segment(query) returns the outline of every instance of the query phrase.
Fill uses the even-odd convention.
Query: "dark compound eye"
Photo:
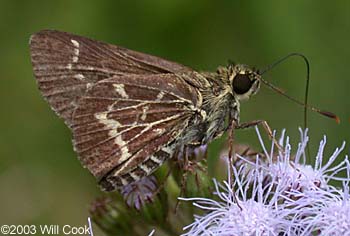
[[[251,87],[253,83],[253,81],[249,78],[248,74],[239,74],[235,76],[233,80],[233,89],[236,94],[243,94],[247,92],[248,92]]]

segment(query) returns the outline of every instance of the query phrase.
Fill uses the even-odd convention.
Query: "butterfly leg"
[[[229,173],[230,173],[228,177],[229,181],[230,186],[231,184],[231,188],[234,192],[233,180],[234,178],[233,169],[233,160],[236,160],[236,153],[234,147],[234,130],[237,129],[237,123],[235,119],[232,119],[228,129],[229,131],[229,135],[228,139],[229,145],[228,157],[229,163]],[[242,208],[239,204],[239,202],[235,193],[235,191],[233,195],[233,196],[238,207],[242,210]]]
[[[183,155],[183,159],[181,160],[180,161],[179,165],[181,166],[182,164],[183,174],[181,180],[181,184],[180,197],[184,196],[184,195],[186,191],[186,186],[188,174],[189,169],[188,168],[189,163],[188,156],[188,151],[189,151],[187,146],[182,147],[183,151],[182,149]],[[180,200],[178,199],[175,206],[175,214],[176,214],[180,204]]]
[[[262,125],[264,129],[267,133],[270,139],[271,140],[272,140],[278,149],[281,153],[284,153],[283,149],[279,144],[273,135],[272,131],[270,127],[266,121],[264,120],[252,120],[254,121],[245,122],[240,124],[235,127],[237,129],[244,129],[254,127],[260,125]]]
[[[206,152],[207,145],[196,145],[191,144],[183,146],[180,150],[178,160],[178,166],[182,174],[181,176],[180,189],[180,196],[184,196],[187,195],[186,188],[188,187],[187,183],[188,179],[194,177],[197,189],[200,189],[201,185],[201,181],[199,178],[198,171],[202,172],[207,173],[207,169],[205,168],[206,164],[202,166],[202,163],[206,161],[207,150]],[[176,213],[181,202],[178,200],[175,206],[175,213]]]
[[[228,157],[229,165],[231,176],[228,177],[232,179],[233,179],[233,160],[236,160],[236,153],[234,149],[234,131],[237,127],[237,123],[235,119],[233,119],[230,125],[228,131],[229,129],[228,138],[229,148],[228,153]],[[229,182],[231,182],[230,180]]]

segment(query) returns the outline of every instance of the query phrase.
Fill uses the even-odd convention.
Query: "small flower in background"
[[[121,192],[126,203],[129,207],[134,207],[138,210],[139,210],[147,203],[153,202],[155,195],[156,197],[157,185],[157,181],[156,177],[152,176],[148,176],[143,178],[138,181],[131,183],[128,185],[124,186]]]
[[[114,193],[111,193],[107,196],[96,200],[91,204],[90,213],[92,219],[106,235],[111,235],[115,236],[120,235],[133,235],[142,236],[146,235],[147,230],[154,229],[156,225],[167,226],[166,217],[168,213],[168,209],[167,198],[161,189],[158,193],[157,179],[153,176],[148,176],[123,188],[122,195]]]

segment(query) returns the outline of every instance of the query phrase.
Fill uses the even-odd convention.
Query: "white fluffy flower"
[[[330,235],[335,236],[350,236],[350,194],[349,190],[350,170],[350,164],[346,157],[345,162],[346,162],[347,180],[343,181],[343,189],[339,189],[333,186],[328,186],[328,189],[317,188],[302,192],[294,191],[291,194],[296,197],[296,200],[290,199],[286,200],[285,204],[299,208],[294,217],[300,223],[293,227],[294,232],[304,236],[312,235],[312,233],[317,233],[317,235],[326,236]]]
[[[336,235],[343,236],[350,235],[350,208],[349,187],[345,182],[343,190],[339,190],[335,189],[332,191],[325,194],[319,199],[313,199],[315,200],[313,204],[316,215],[313,219],[311,218],[310,224],[307,226],[314,232],[319,231],[321,236]]]
[[[285,218],[291,214],[292,209],[285,209],[283,203],[279,203],[280,190],[277,185],[270,183],[267,184],[263,183],[263,173],[255,168],[254,175],[246,175],[244,165],[238,170],[233,168],[234,183],[232,185],[230,180],[226,181],[221,184],[214,180],[216,190],[214,194],[217,196],[217,200],[204,198],[181,198],[181,200],[188,201],[193,201],[193,205],[205,211],[207,214],[201,216],[196,215],[193,223],[184,228],[187,232],[183,236],[194,236],[199,235],[203,236],[216,235],[225,236],[240,235],[244,236],[257,235],[261,236],[266,235],[287,235],[291,227],[290,221]]]
[[[264,151],[265,159],[257,157],[255,163],[251,162],[251,158],[239,157],[246,163],[238,167],[232,167],[234,183],[231,183],[231,179],[221,184],[214,180],[216,190],[212,199],[204,198],[194,198],[180,199],[186,201],[192,201],[194,206],[204,211],[204,215],[195,215],[195,221],[183,229],[187,232],[183,236],[226,236],[233,236],[237,235],[248,236],[254,235],[258,236],[271,235],[300,236],[321,235],[350,236],[350,199],[349,195],[350,165],[347,157],[338,164],[334,165],[340,153],[345,148],[345,142],[340,148],[336,148],[332,155],[324,162],[324,150],[326,142],[326,136],[321,142],[313,165],[306,164],[305,150],[308,142],[307,130],[301,133],[301,140],[294,156],[291,152],[292,148],[287,137],[282,133],[279,143],[283,150],[276,150],[274,143],[268,153],[257,129],[258,136]],[[338,189],[330,184],[330,180],[342,181],[343,185],[343,190]],[[347,177],[339,177],[339,172],[347,172]]]
[[[304,191],[320,187],[326,189],[330,180],[346,180],[337,176],[338,173],[346,169],[346,161],[344,160],[334,167],[334,164],[336,159],[343,150],[345,146],[345,142],[344,141],[341,147],[336,149],[326,163],[323,163],[324,159],[324,150],[326,143],[326,136],[321,140],[316,158],[313,166],[306,163],[306,159],[305,154],[308,141],[307,130],[303,132],[300,128],[301,140],[296,151],[296,154],[292,156],[292,148],[289,142],[289,137],[285,137],[285,133],[283,130],[279,143],[284,152],[278,151],[278,154],[273,153],[276,149],[274,144],[272,144],[271,151],[267,152],[258,130],[256,128],[258,137],[263,148],[266,158],[265,173],[271,178],[281,180],[286,184],[285,188],[288,190],[297,190]]]

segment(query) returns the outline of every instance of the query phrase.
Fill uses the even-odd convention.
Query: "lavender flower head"
[[[283,131],[278,144],[284,149],[275,152],[273,143],[268,153],[257,128],[257,134],[264,151],[264,159],[257,157],[253,163],[251,158],[240,157],[244,164],[232,167],[234,183],[230,180],[231,172],[228,180],[220,184],[214,179],[215,189],[213,198],[180,198],[184,201],[190,201],[198,208],[204,211],[205,215],[195,215],[195,221],[183,229],[187,232],[183,236],[236,235],[284,235],[288,236],[305,235],[350,235],[350,200],[349,196],[350,166],[347,157],[334,167],[334,163],[345,146],[344,142],[340,148],[336,148],[330,158],[325,163],[323,160],[326,137],[321,141],[314,165],[307,165],[305,151],[308,140],[307,131],[300,130],[301,139],[295,155],[290,154],[292,149],[288,138]],[[343,190],[338,189],[330,184],[330,180],[342,181],[343,185]],[[339,172],[347,172],[347,177],[338,177]]]
[[[349,187],[349,183],[344,183],[342,190],[334,189],[329,192],[323,192],[324,194],[319,195],[319,198],[310,198],[314,200],[312,207],[315,214],[314,218],[312,213],[310,217],[304,219],[304,224],[308,224],[306,228],[310,231],[315,232],[319,231],[321,236],[336,235],[350,235],[350,206]]]
[[[343,189],[339,189],[333,186],[329,185],[327,189],[320,188],[320,187],[303,192],[293,191],[292,195],[297,196],[297,201],[289,200],[290,205],[298,206],[299,210],[295,216],[299,222],[298,227],[294,227],[294,231],[300,233],[297,235],[310,235],[313,233],[317,233],[317,235],[324,236],[332,235],[337,236],[350,236],[350,194],[349,190],[350,170],[350,166],[347,156],[345,160],[346,165],[347,179],[342,182]]]
[[[279,235],[279,233],[287,232],[289,227],[289,222],[285,220],[286,215],[290,214],[290,209],[284,209],[283,204],[278,204],[280,192],[278,188],[272,189],[277,186],[271,183],[267,185],[263,183],[263,173],[256,169],[253,175],[246,175],[245,166],[243,166],[239,169],[233,168],[233,176],[235,180],[232,185],[230,179],[220,184],[214,179],[215,189],[214,195],[218,198],[217,200],[204,198],[180,198],[180,200],[188,201],[192,201],[194,206],[208,212],[207,214],[202,216],[196,215],[193,223],[183,229],[188,231],[182,236],[194,236],[199,235],[203,236],[216,235]]]
[[[155,195],[155,193],[157,189],[157,181],[155,177],[153,176],[147,176],[137,181],[123,187],[122,192],[121,192],[127,205],[131,207],[135,207],[139,211],[146,203],[151,202],[152,202]]]
[[[263,148],[266,160],[265,161],[265,174],[271,178],[279,180],[280,178],[286,184],[285,188],[290,190],[291,189],[304,191],[320,187],[323,188],[328,188],[328,184],[330,180],[346,180],[337,176],[338,173],[346,169],[346,160],[344,160],[337,165],[333,166],[336,159],[343,150],[345,146],[345,142],[344,141],[341,147],[336,149],[326,163],[323,163],[324,154],[324,150],[326,143],[326,136],[321,140],[316,158],[313,166],[306,163],[306,155],[305,155],[307,144],[309,139],[307,135],[308,130],[303,131],[300,129],[301,140],[294,156],[292,156],[292,149],[289,141],[289,137],[285,137],[285,131],[283,130],[281,137],[279,140],[279,145],[284,148],[282,154],[279,150],[277,155],[274,152],[274,146],[273,142],[269,153],[267,151],[258,129],[256,128],[258,138]]]

